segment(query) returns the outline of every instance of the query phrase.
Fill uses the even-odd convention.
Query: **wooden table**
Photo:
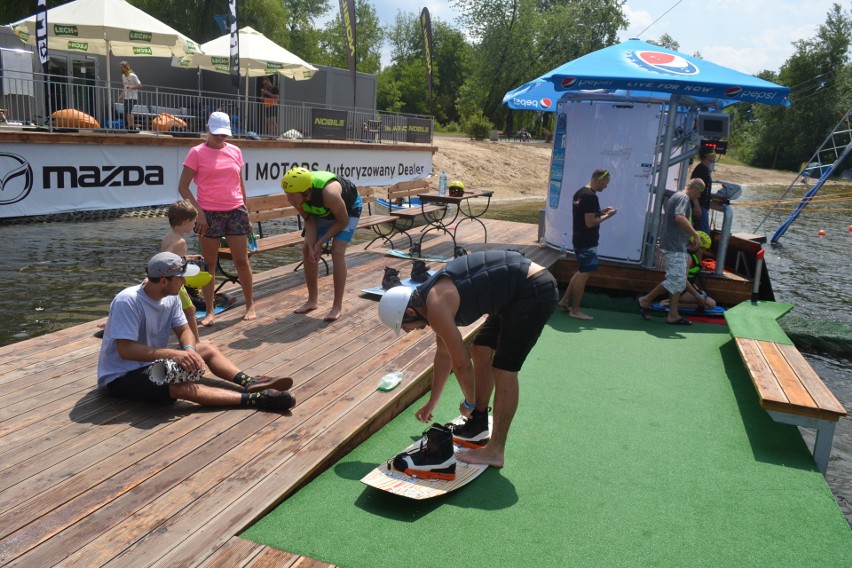
[[[474,221],[480,224],[484,232],[484,238],[483,242],[487,242],[487,228],[480,218],[488,209],[493,191],[489,190],[479,190],[475,191],[466,191],[462,196],[442,195],[434,192],[419,194],[423,216],[427,223],[426,229],[422,231],[419,241],[415,246],[417,251],[420,250],[423,239],[429,232],[436,231],[445,233],[452,239],[454,258],[466,254],[464,248],[458,245],[455,235],[458,228],[464,221]],[[431,204],[454,205],[454,213],[450,219],[449,208],[438,211],[429,211],[426,206]],[[475,214],[470,200],[481,197],[486,198],[485,206]]]

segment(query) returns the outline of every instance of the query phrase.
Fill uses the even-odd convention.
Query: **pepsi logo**
[[[545,108],[550,108],[552,105],[552,100],[548,98],[542,98],[540,102],[542,107]]]
[[[743,89],[742,87],[733,87],[726,89],[724,92],[725,96],[731,98],[739,96],[742,93]]]
[[[571,88],[577,82],[577,78],[569,77],[562,80],[561,83],[562,88],[567,89]]]
[[[645,69],[673,75],[686,76],[696,75],[700,72],[698,66],[678,55],[665,52],[653,51],[636,51],[629,54],[632,61]]]

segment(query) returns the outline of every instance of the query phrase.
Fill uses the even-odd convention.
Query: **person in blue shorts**
[[[311,171],[303,167],[291,168],[282,178],[281,185],[291,203],[305,220],[303,252],[303,263],[308,296],[307,301],[294,313],[306,313],[318,308],[318,266],[325,243],[332,242],[331,251],[333,271],[334,299],[332,309],[325,315],[324,321],[336,321],[343,311],[343,299],[347,275],[345,252],[354,235],[362,210],[362,201],[355,185],[348,179],[327,171]]]
[[[601,223],[615,215],[617,210],[611,206],[601,210],[597,194],[607,188],[611,178],[608,170],[600,168],[594,171],[588,184],[579,189],[573,196],[573,223],[572,242],[579,269],[571,278],[564,295],[558,305],[573,318],[583,320],[590,320],[594,318],[580,310],[581,302],[590,273],[598,271],[597,249],[599,241],[599,228]]]

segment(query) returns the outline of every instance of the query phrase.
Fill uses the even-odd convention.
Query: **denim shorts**
[[[346,227],[334,236],[332,240],[344,242],[351,242],[359,221],[359,217],[349,217],[349,221]],[[317,219],[317,238],[321,239],[330,227],[335,223],[335,219]]]
[[[245,204],[233,210],[227,211],[204,211],[208,224],[208,228],[204,236],[210,238],[220,238],[227,235],[245,235],[249,233],[251,229],[248,213]]]
[[[578,265],[578,269],[580,273],[597,272],[598,268],[598,264],[597,247],[591,247],[589,248],[579,248],[575,250],[575,254]]]

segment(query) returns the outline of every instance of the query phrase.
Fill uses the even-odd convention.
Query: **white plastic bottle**
[[[440,196],[446,196],[447,192],[448,184],[447,176],[446,172],[442,170],[441,174],[439,178],[438,192]]]

